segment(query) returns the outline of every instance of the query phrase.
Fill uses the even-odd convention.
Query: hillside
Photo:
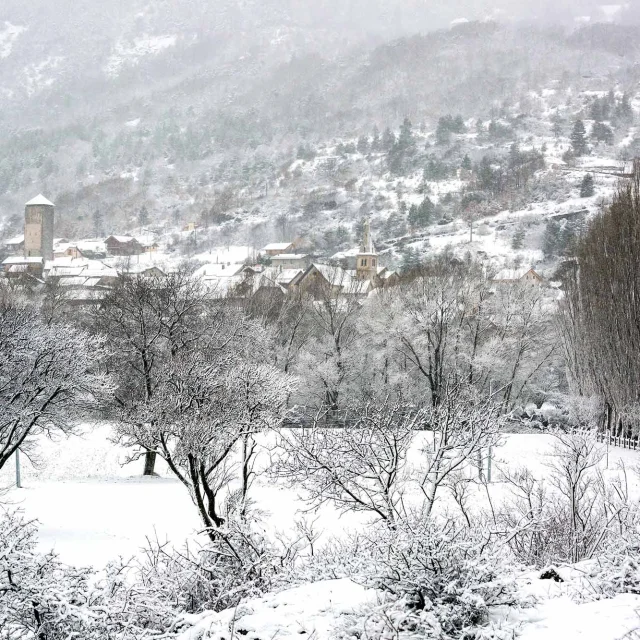
[[[168,243],[172,233],[191,221],[205,226],[196,250],[224,242],[257,244],[291,233],[311,234],[316,250],[332,253],[354,243],[360,218],[373,214],[377,238],[383,243],[398,236],[421,237],[430,229],[394,223],[393,215],[423,201],[421,186],[425,162],[436,157],[457,171],[466,154],[476,164],[485,156],[503,157],[514,142],[529,150],[546,146],[535,184],[551,192],[548,206],[527,187],[490,207],[496,212],[533,206],[549,211],[568,202],[582,171],[579,161],[574,175],[549,173],[567,147],[570,124],[588,108],[595,91],[634,95],[637,89],[640,28],[608,22],[575,28],[535,26],[516,21],[527,12],[460,2],[426,9],[423,3],[370,4],[318,2],[310,12],[302,2],[224,3],[193,13],[186,2],[109,4],[109,10],[89,2],[71,8],[61,1],[41,6],[8,2],[0,15],[0,184],[0,214],[4,219],[4,238],[20,231],[22,203],[36,192],[46,192],[58,205],[57,234],[75,238],[133,231],[143,226],[163,234]],[[397,134],[405,116],[413,123],[417,149],[390,170],[388,153],[382,149],[350,154],[348,146],[389,127]],[[452,191],[436,218],[462,221],[464,191],[477,190],[471,180],[444,185],[439,177],[433,203]],[[615,142],[593,149],[600,165],[632,155],[637,136],[630,121],[617,125]],[[445,145],[434,143],[438,118],[458,114],[464,119],[466,135],[456,135]],[[461,22],[448,30],[425,31],[460,16],[484,17],[495,13],[505,21]],[[596,4],[573,5],[570,17],[603,11]],[[611,194],[612,180],[600,180],[599,198]],[[562,136],[552,134],[552,117],[564,119]],[[503,122],[500,135],[488,135],[489,122]],[[634,10],[621,7],[614,13],[620,20]]]

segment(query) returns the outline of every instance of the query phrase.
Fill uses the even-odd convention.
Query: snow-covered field
[[[142,460],[126,463],[127,451],[109,442],[110,428],[106,425],[87,429],[84,436],[40,443],[36,465],[22,458],[22,489],[10,488],[0,497],[3,504],[22,508],[40,523],[40,549],[55,548],[65,562],[101,568],[119,556],[126,558],[139,554],[148,537],[170,542],[178,547],[198,534],[199,520],[184,487],[171,477],[162,462],[158,466],[161,478],[141,478]],[[517,579],[519,593],[531,606],[498,608],[491,613],[491,629],[516,629],[515,637],[527,640],[615,640],[633,637],[640,625],[640,595],[626,594],[606,599],[591,592],[589,575],[593,572],[593,561],[557,569],[565,582],[540,579],[538,571],[524,574]],[[223,612],[184,616],[188,626],[180,639],[227,638],[233,629],[251,639],[274,637],[286,638],[304,635],[319,640],[350,636],[349,628],[363,607],[375,607],[384,600],[385,595],[345,579],[320,581],[241,603],[238,607]],[[507,492],[501,480],[501,469],[527,466],[538,476],[543,478],[553,436],[545,435],[509,435],[493,454],[491,496],[498,503]],[[305,506],[297,489],[280,486],[267,477],[259,477],[251,493],[264,515],[265,528],[272,533],[292,530],[295,520],[304,517]],[[342,515],[325,505],[320,514],[305,514],[308,518],[317,518],[325,540],[328,535],[343,535],[364,525],[364,515]],[[639,465],[640,452],[611,448],[602,463],[606,474],[614,475],[621,460],[629,470]],[[0,486],[8,487],[14,479],[14,465],[8,465],[0,474]],[[271,438],[262,438],[261,464],[266,465]],[[421,454],[419,441],[411,451],[411,463],[418,464]],[[640,494],[637,478],[630,474],[635,495]],[[476,497],[483,500],[484,487]]]
[[[42,440],[34,466],[22,456],[22,489],[11,488],[0,498],[3,503],[22,508],[40,523],[41,549],[55,548],[65,562],[100,567],[118,556],[128,557],[139,553],[148,538],[167,540],[178,547],[200,530],[200,521],[185,488],[173,478],[161,460],[157,466],[160,478],[142,478],[142,460],[126,464],[127,451],[109,442],[110,429],[107,425],[87,430],[84,436],[54,441]],[[259,475],[250,493],[261,512],[267,531],[286,533],[292,530],[296,520],[318,517],[318,527],[325,537],[342,535],[363,525],[367,518],[361,514],[341,514],[329,505],[323,506],[320,514],[310,513],[301,498],[302,490],[279,485],[270,478]],[[504,438],[504,444],[493,452],[491,498],[498,502],[506,495],[505,485],[500,482],[501,469],[527,466],[537,477],[544,477],[552,435],[509,435]],[[640,453],[616,448],[609,451],[608,461],[609,475],[617,474],[616,466],[621,459],[630,470],[640,463]],[[0,473],[0,487],[9,487],[14,481],[14,464],[8,464]],[[421,454],[419,440],[411,452],[411,462],[418,467]],[[263,446],[259,465],[265,466],[269,458],[269,447]],[[478,493],[478,501],[487,500],[483,487]],[[446,490],[442,491],[442,502],[447,500]],[[632,473],[629,480],[638,484]],[[640,485],[634,489],[640,493]]]

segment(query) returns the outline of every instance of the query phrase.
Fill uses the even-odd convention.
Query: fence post
[[[20,464],[19,449],[16,449],[15,457],[16,475],[16,487],[18,488],[22,488],[21,479],[21,471]]]

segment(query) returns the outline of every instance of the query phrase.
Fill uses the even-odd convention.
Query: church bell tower
[[[375,247],[371,237],[369,220],[367,219],[364,224],[362,243],[356,258],[356,277],[360,280],[373,280],[377,274],[378,270],[378,259]]]

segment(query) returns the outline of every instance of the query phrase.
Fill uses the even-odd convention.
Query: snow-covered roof
[[[292,246],[292,242],[285,242],[283,243],[272,243],[265,246],[261,251],[285,251]]]
[[[106,247],[104,241],[100,240],[81,240],[76,243],[76,246],[82,251],[90,251],[98,253],[101,252],[106,252]]]
[[[284,254],[280,254],[272,256],[272,260],[292,260],[290,261],[299,260],[303,260],[307,258],[307,254],[286,254],[282,253]]]
[[[194,277],[202,278],[205,280],[213,278],[226,278],[234,276],[238,274],[243,270],[244,266],[243,264],[210,263],[202,266],[194,272]]]
[[[78,287],[86,285],[87,278],[83,276],[74,275],[72,276],[64,276],[59,278],[58,284],[63,287]]]
[[[107,238],[107,240],[111,238],[115,239],[116,241],[122,244],[126,244],[132,242],[136,240],[135,238],[131,236],[117,235],[112,235]]]
[[[284,269],[276,275],[276,283],[283,285],[288,285],[298,274],[302,273],[302,269]]]
[[[498,281],[512,281],[521,280],[526,275],[530,272],[533,272],[536,276],[541,277],[535,270],[530,267],[525,268],[515,269],[504,269],[500,271],[494,276],[493,280]]]
[[[4,245],[6,246],[19,245],[23,243],[24,241],[24,234],[19,235],[15,237],[4,241]]]
[[[38,194],[36,197],[27,202],[25,206],[39,206],[37,205],[44,206],[55,206],[53,203],[41,194]]]
[[[3,265],[22,264],[34,264],[43,263],[43,257],[34,257],[12,256],[8,256],[2,263]]]
[[[100,261],[83,258],[61,257],[51,261],[47,261],[45,265],[45,272],[48,272],[48,277],[64,277],[81,276],[86,278],[91,277],[108,277],[117,278],[118,274],[115,268],[106,265]]]
[[[134,263],[125,266],[120,269],[121,271],[130,275],[140,274],[144,274],[148,272],[157,273],[157,275],[165,275],[165,272],[159,267],[155,265],[151,265],[147,263]]]

